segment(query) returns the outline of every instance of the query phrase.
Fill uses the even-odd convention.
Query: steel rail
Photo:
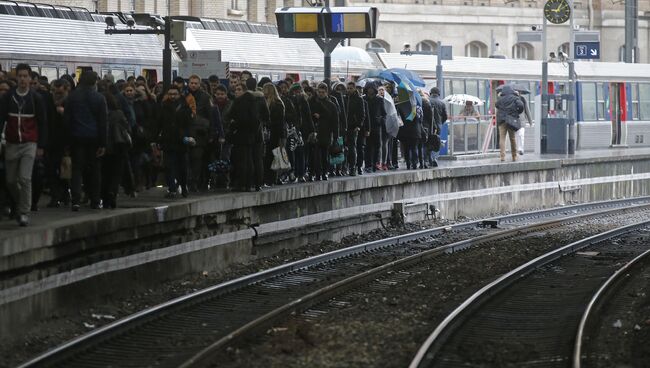
[[[492,297],[518,280],[538,268],[556,260],[566,255],[574,253],[579,250],[588,246],[650,225],[650,219],[633,224],[624,226],[589,237],[554,250],[532,260],[503,275],[494,281],[485,286],[468,298],[442,321],[423,343],[411,362],[408,368],[422,368],[435,358],[436,354],[453,331],[454,327],[461,325],[469,316]]]
[[[179,367],[184,368],[209,366],[219,351],[235,341],[243,338],[270,325],[278,319],[289,314],[298,313],[334,296],[375,279],[380,275],[388,271],[411,266],[430,258],[436,257],[444,253],[452,253],[484,243],[514,236],[524,233],[532,232],[576,222],[580,220],[620,211],[624,213],[630,210],[637,210],[650,209],[647,204],[633,207],[582,214],[551,221],[530,225],[524,228],[515,228],[473,238],[442,246],[396,260],[342,280],[322,288],[273,310],[241,327],[207,347],[189,359]]]
[[[589,319],[593,317],[593,313],[597,305],[601,305],[604,301],[605,295],[612,291],[612,288],[626,275],[627,271],[642,261],[646,258],[650,258],[650,248],[649,250],[639,255],[614,272],[602,285],[599,289],[593,296],[586,307],[579,324],[576,334],[574,349],[572,358],[573,364],[573,368],[581,368],[581,358],[583,343],[583,338],[585,335],[585,330]]]
[[[450,231],[474,227],[487,221],[512,222],[570,212],[584,211],[592,209],[620,207],[616,209],[601,211],[598,214],[643,206],[643,203],[650,203],[650,196],[610,201],[602,201],[521,213],[494,217],[424,230],[369,242],[292,262],[265,270],[254,274],[248,275],[209,287],[171,300],[130,315],[66,342],[22,364],[16,368],[29,368],[44,365],[49,360],[67,353],[81,347],[85,344],[95,343],[120,334],[148,321],[162,317],[183,305],[198,303],[204,300],[216,297],[285,274],[371,250],[400,245],[420,238],[439,234]]]

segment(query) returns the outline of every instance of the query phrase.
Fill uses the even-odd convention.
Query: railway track
[[[210,355],[216,345],[211,343],[217,340],[222,344],[232,339],[241,326],[248,326],[260,316],[276,313],[279,317],[284,310],[301,307],[295,300],[310,300],[304,296],[321,289],[336,289],[332,285],[350,275],[358,275],[377,267],[377,263],[368,262],[369,257],[383,259],[382,263],[391,258],[401,260],[428,252],[427,248],[438,247],[431,237],[454,230],[474,228],[482,224],[489,225],[514,226],[518,223],[538,221],[552,217],[566,217],[551,223],[576,221],[575,213],[583,213],[577,217],[584,218],[611,215],[620,211],[637,211],[649,208],[650,198],[591,204],[506,216],[423,231],[364,244],[306,259],[238,279],[179,298],[136,314],[99,329],[52,350],[20,366],[23,367],[42,367],[46,366],[79,367],[97,366],[128,367],[156,366],[163,367],[190,366]],[[502,234],[496,237],[512,236],[516,230],[510,230],[509,234]],[[551,226],[547,221],[541,228]]]
[[[489,367],[566,367],[572,365],[576,368],[581,367],[581,348],[587,319],[598,320],[594,305],[601,303],[606,290],[613,291],[614,280],[631,270],[633,264],[648,257],[650,246],[649,219],[638,223],[617,228],[567,245],[536,258],[504,275],[475,293],[444,319],[422,346],[411,363],[409,368],[482,366]],[[612,275],[611,279],[603,284]]]

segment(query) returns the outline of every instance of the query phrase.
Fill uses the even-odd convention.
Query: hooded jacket
[[[506,123],[508,116],[514,118],[518,118],[520,113],[524,111],[524,106],[519,97],[511,87],[506,85],[502,88],[501,96],[496,103],[495,107],[497,108],[497,124],[501,124]]]
[[[105,98],[101,94],[91,87],[85,86],[80,86],[70,93],[64,113],[64,119],[71,132],[72,138],[91,139],[98,140],[99,147],[106,147],[107,139],[107,116],[108,110]]]

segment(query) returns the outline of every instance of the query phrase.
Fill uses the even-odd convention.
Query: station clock
[[[567,0],[549,0],[545,3],[544,10],[544,15],[546,19],[550,22],[554,24],[562,24],[569,20],[571,13],[571,8]]]

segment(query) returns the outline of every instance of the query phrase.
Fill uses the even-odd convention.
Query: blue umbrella
[[[397,90],[395,96],[395,107],[407,121],[413,121],[422,111],[422,100],[417,91],[415,86],[408,77],[395,70],[386,69],[386,70],[375,69],[368,71],[361,76],[360,82],[370,79],[383,79],[394,83]]]
[[[410,70],[405,69],[401,68],[389,68],[391,69],[387,69],[387,71],[394,72],[407,78],[414,86],[419,87],[426,87],[426,84],[424,80],[416,73]]]

